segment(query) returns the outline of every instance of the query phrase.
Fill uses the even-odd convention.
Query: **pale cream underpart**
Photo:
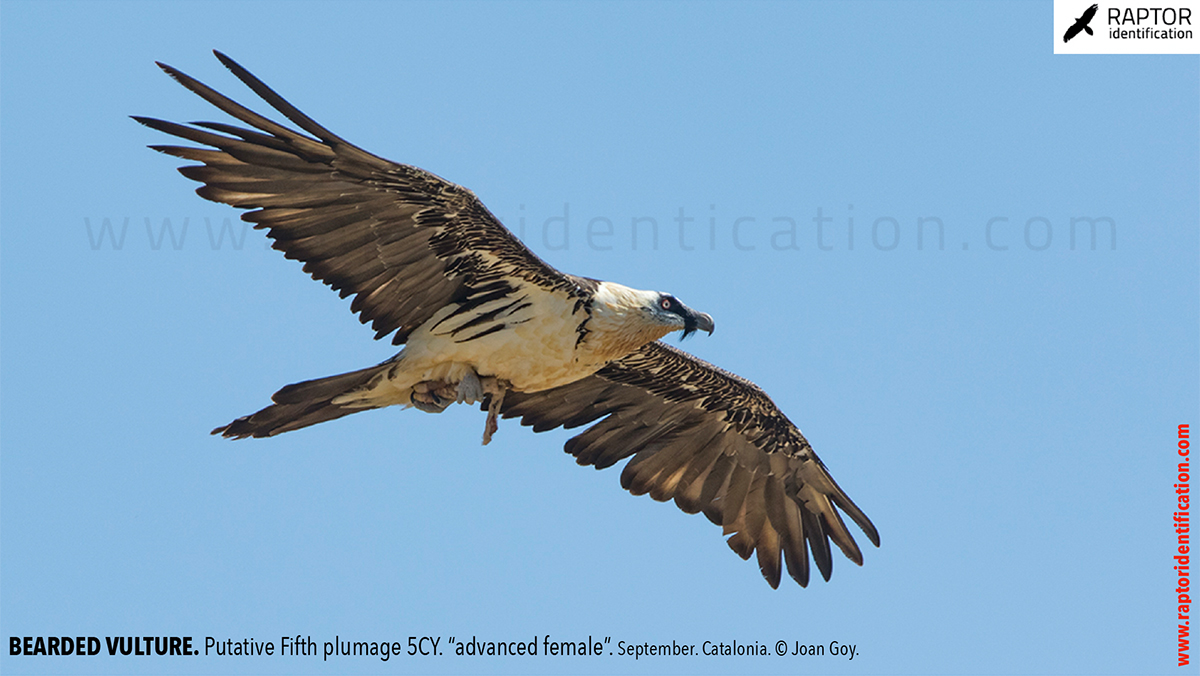
[[[472,369],[481,377],[494,377],[508,382],[514,390],[532,392],[560,386],[593,374],[610,361],[625,356],[672,331],[684,328],[682,318],[664,323],[652,309],[659,296],[657,292],[641,291],[603,281],[596,293],[586,337],[580,342],[576,328],[588,316],[582,307],[576,310],[577,299],[530,284],[523,284],[518,292],[441,322],[459,306],[446,306],[410,335],[403,351],[388,369],[362,389],[334,399],[335,404],[377,407],[395,404],[410,405],[413,385],[425,381],[458,382]],[[508,310],[489,321],[469,327],[453,336],[453,331],[477,317],[503,306],[522,296],[532,305],[516,311]],[[458,342],[503,322],[505,329],[466,342]]]

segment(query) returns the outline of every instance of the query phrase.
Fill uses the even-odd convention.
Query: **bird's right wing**
[[[184,175],[203,184],[196,192],[207,199],[251,210],[241,218],[265,229],[286,257],[303,261],[305,271],[338,291],[342,297],[354,296],[351,307],[363,323],[371,322],[378,339],[395,332],[392,342],[401,345],[412,331],[449,303],[481,304],[520,294],[522,285],[531,284],[581,298],[587,295],[586,283],[557,271],[532,253],[496,219],[470,191],[423,170],[385,160],[347,142],[306,116],[234,61],[216,51],[217,57],[248,87],[306,134],[265,118],[168,65],[158,65],[181,84],[248,127],[212,122],[181,124],[135,116],[140,123],[207,148],[158,145],[153,149],[201,164],[179,168]]]
[[[571,428],[596,422],[564,446],[579,464],[604,468],[633,455],[621,474],[621,485],[636,495],[648,493],[658,501],[673,499],[686,513],[704,512],[712,522],[723,527],[730,547],[745,559],[757,550],[759,569],[774,588],[780,582],[782,552],[789,574],[803,587],[809,580],[809,551],[826,581],[832,571],[831,540],[850,559],[861,566],[862,555],[839,513],[847,514],[877,547],[880,539],[874,525],[836,483],[802,434],[755,384],[660,342],[654,342],[578,382],[536,393],[507,392],[500,411],[504,417],[518,417],[537,432],[561,426]]]

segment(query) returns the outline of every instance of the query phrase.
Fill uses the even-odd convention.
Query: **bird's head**
[[[696,311],[684,304],[672,295],[664,293],[657,293],[655,298],[650,299],[652,304],[651,313],[655,321],[670,327],[670,330],[683,330],[682,338],[686,338],[698,330],[703,330],[712,335],[714,328],[714,320],[709,314]]]
[[[600,282],[593,297],[587,322],[588,342],[606,358],[618,359],[641,347],[674,331],[682,331],[684,338],[699,330],[713,333],[714,323],[710,315],[693,310],[668,293],[635,289],[611,282]]]

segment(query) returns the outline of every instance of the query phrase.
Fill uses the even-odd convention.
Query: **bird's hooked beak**
[[[704,330],[710,335],[714,332],[714,321],[710,314],[695,311],[687,307],[684,317],[685,325],[682,338],[687,338],[693,333],[698,330]]]
[[[643,292],[643,296],[650,295],[651,303],[644,307],[652,316],[651,321],[662,327],[668,332],[682,329],[682,335],[681,339],[685,339],[698,330],[704,330],[711,335],[714,329],[714,320],[709,314],[695,311],[671,295],[654,292]]]

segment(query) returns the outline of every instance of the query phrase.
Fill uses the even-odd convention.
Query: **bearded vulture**
[[[536,432],[596,423],[564,445],[580,464],[603,469],[631,456],[620,477],[624,488],[708,517],[729,536],[728,545],[745,560],[756,552],[761,572],[773,588],[781,581],[781,554],[790,575],[803,587],[809,581],[809,552],[826,581],[832,571],[831,540],[852,562],[862,565],[862,555],[840,514],[847,514],[877,547],[880,539],[872,523],[835,482],[804,436],[756,385],[657,340],[671,332],[713,331],[713,320],[670,295],[562,273],[541,260],[509,232],[470,191],[416,167],[390,162],[351,144],[317,124],[228,57],[216,51],[219,61],[301,132],[260,115],[168,65],[158,65],[183,86],[247,126],[204,121],[186,125],[138,116],[135,121],[204,147],[153,145],[152,149],[196,163],[178,170],[200,184],[200,197],[250,210],[241,217],[266,232],[285,257],[302,261],[304,271],[338,291],[362,321],[403,349],[390,360],[361,370],[289,385],[274,393],[272,405],[212,431],[229,438],[267,437],[369,409],[398,405],[438,413],[454,402],[477,403],[488,412],[483,441],[495,433],[497,417],[517,418]]]

